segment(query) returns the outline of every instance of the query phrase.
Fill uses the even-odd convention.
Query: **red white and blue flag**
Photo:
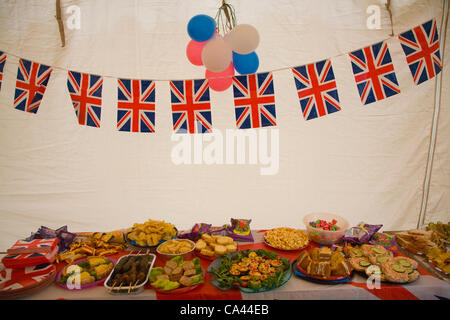
[[[140,80],[118,79],[118,100],[117,127],[119,131],[136,132],[155,132],[155,82],[148,80]]]
[[[75,112],[80,125],[85,125],[95,127],[100,127],[102,98],[102,89],[103,79],[101,76],[82,73],[72,71],[68,71],[68,76],[67,85]]]
[[[208,81],[204,79],[200,80],[192,80],[170,81],[173,126],[173,130],[177,133],[203,133],[212,132],[211,110],[210,101]]]
[[[7,251],[8,254],[14,254],[37,253],[48,253],[52,252],[59,242],[59,238],[50,238],[48,239],[43,239],[23,240],[19,240],[9,249]]]
[[[23,268],[17,268],[13,269],[9,268],[2,269],[0,272],[0,291],[10,291],[35,286],[44,281],[54,274],[56,271],[56,267],[52,264],[39,264],[39,265]]]
[[[327,115],[341,110],[334,72],[330,60],[325,60],[318,62],[303,66],[292,68],[293,73],[302,112],[304,119],[309,120]]]
[[[439,38],[437,28],[436,20],[434,19],[425,23],[399,35],[399,39],[401,43],[404,53],[415,83],[417,85],[436,76],[442,69],[439,47]]]
[[[6,60],[7,55],[4,52],[0,51],[0,89],[1,91],[1,87],[3,78],[3,71]]]
[[[273,76],[271,72],[266,73],[237,76],[233,77],[233,88],[235,109],[236,123],[237,128],[241,129],[256,128],[270,126],[276,126],[275,96],[274,91]]]
[[[393,63],[389,51],[387,43],[381,42],[350,53],[349,54],[351,61],[352,68],[360,97],[363,104],[365,105],[382,100],[393,95],[400,93],[400,89],[398,83],[395,73]]]
[[[16,109],[31,113],[37,113],[40,104],[46,90],[49,79],[52,71],[51,67],[38,63],[30,61],[24,59],[20,59],[19,62],[14,100],[14,106]]]

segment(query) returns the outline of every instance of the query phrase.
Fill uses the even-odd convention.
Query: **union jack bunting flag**
[[[399,39],[401,43],[404,53],[415,83],[417,85],[436,76],[441,71],[442,67],[439,48],[439,38],[435,18],[425,23],[399,35]]]
[[[339,103],[339,98],[332,66],[330,60],[324,60],[319,62],[314,63],[303,66],[292,68],[297,91],[303,116],[307,121],[315,118],[324,116],[341,110]]]
[[[236,123],[237,128],[241,129],[265,127],[268,126],[276,126],[275,96],[274,94],[273,75],[270,73],[263,73],[238,76],[233,77],[233,88],[235,109]]]
[[[204,79],[202,80],[192,80],[170,81],[173,125],[173,130],[177,133],[201,133],[212,132],[211,110],[208,81]]]
[[[19,62],[14,100],[14,106],[16,109],[31,113],[37,113],[39,107],[44,94],[52,71],[51,67],[38,63],[29,61],[24,59],[20,59]]]
[[[351,52],[349,55],[358,90],[362,103],[365,105],[381,100],[396,94],[400,93],[400,90],[394,70],[394,68],[387,44],[388,43],[382,42]]]
[[[40,283],[46,280],[56,272],[56,267],[51,264],[40,264],[38,265],[24,268],[12,269],[6,268],[0,271],[0,291],[4,291],[15,290],[35,286]]]
[[[78,123],[81,125],[85,125],[95,127],[100,127],[102,96],[102,90],[103,78],[100,76],[83,73],[68,71],[68,76],[67,85],[75,112],[78,119]]]
[[[119,131],[136,132],[155,132],[155,82],[148,80],[140,80],[118,79],[118,102],[117,127]]]
[[[4,52],[0,51],[0,91],[1,89],[2,82],[3,76],[3,71],[6,60],[6,54]]]

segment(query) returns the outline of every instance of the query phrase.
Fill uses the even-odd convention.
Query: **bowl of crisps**
[[[167,223],[164,221],[151,220],[151,219],[141,224],[136,222],[126,235],[126,240],[134,246],[144,248],[155,248],[162,243],[168,240],[176,238],[178,234],[178,231],[173,224]]]
[[[156,251],[159,255],[159,256],[165,260],[171,259],[176,256],[183,256],[183,259],[194,257],[193,252],[195,248],[195,244],[193,241],[186,239],[172,239],[160,244],[156,249]]]

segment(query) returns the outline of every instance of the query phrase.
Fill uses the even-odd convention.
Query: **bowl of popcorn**
[[[326,245],[331,245],[337,242],[342,238],[349,227],[348,221],[344,218],[340,216],[334,214],[326,213],[312,213],[307,215],[303,219],[303,223],[305,224],[308,236],[311,240],[319,244]]]
[[[156,250],[159,256],[165,260],[168,260],[176,256],[183,256],[183,258],[189,258],[194,257],[193,252],[195,248],[195,244],[193,241],[186,239],[173,239],[165,242],[159,245]]]
[[[266,232],[264,238],[265,243],[269,246],[276,249],[283,250],[300,250],[308,245],[309,241],[307,234],[302,230],[286,227],[282,227],[278,228],[275,228]]]

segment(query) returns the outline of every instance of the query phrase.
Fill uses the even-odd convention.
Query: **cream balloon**
[[[202,52],[202,61],[205,67],[209,70],[213,72],[220,72],[226,69],[230,64],[232,60],[232,51],[230,45],[220,36],[216,36],[205,45]]]
[[[252,26],[248,24],[242,24],[236,26],[226,37],[225,39],[230,45],[233,51],[239,54],[248,54],[254,51],[258,47],[260,39],[258,31]]]

